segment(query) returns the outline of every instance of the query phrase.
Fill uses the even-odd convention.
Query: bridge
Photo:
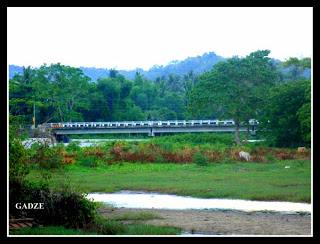
[[[183,133],[206,132],[234,132],[236,128],[235,124],[233,120],[170,120],[166,121],[126,121],[104,122],[75,122],[53,123],[45,124],[45,127],[49,129],[57,139],[59,142],[68,135],[83,134],[117,134],[123,133],[132,134],[147,134],[150,136],[155,136],[156,134],[167,133]],[[239,131],[248,131],[252,134],[256,133],[258,122],[254,120],[250,120],[247,126],[243,124],[240,126]]]

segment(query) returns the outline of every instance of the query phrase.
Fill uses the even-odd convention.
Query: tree
[[[261,126],[264,128],[269,139],[275,146],[290,147],[295,147],[306,143],[310,145],[311,133],[311,122],[310,85],[310,81],[302,80],[303,81],[291,82],[275,86],[276,87],[271,88],[266,98],[267,98],[266,106],[264,108],[264,115],[261,121]]]
[[[273,84],[278,78],[278,73],[275,66],[271,63],[268,57],[270,51],[266,50],[254,52],[244,58],[234,57],[216,64],[211,71],[205,73],[199,77],[199,81],[192,90],[189,101],[190,101],[189,112],[194,115],[211,116],[214,114],[221,119],[234,119],[236,128],[235,133],[235,140],[238,145],[241,144],[239,134],[240,123],[244,122],[248,123],[248,120],[256,117],[263,100],[265,90]]]
[[[117,76],[119,72],[115,69],[110,69],[109,73],[109,77],[112,78],[116,78],[116,76]]]
[[[292,80],[297,80],[302,78],[303,71],[311,68],[311,59],[309,58],[305,58],[299,59],[295,57],[291,57],[281,64],[285,68],[290,68],[291,77],[288,78]]]

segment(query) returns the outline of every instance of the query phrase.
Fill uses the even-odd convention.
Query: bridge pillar
[[[148,136],[150,136],[154,137],[155,135],[153,129],[151,128],[148,134]]]
[[[257,128],[254,124],[252,127],[251,125],[250,134],[252,135],[256,135]]]

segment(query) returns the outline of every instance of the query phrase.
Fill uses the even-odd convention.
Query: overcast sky
[[[259,49],[271,49],[270,57],[284,60],[290,56],[303,57],[312,57],[312,8],[205,8],[8,8],[8,63],[11,64],[37,67],[43,64],[60,63],[76,67],[80,66],[125,69],[133,69],[137,67],[147,69],[154,65],[164,65],[173,60],[180,60],[212,51],[223,57],[242,56]]]

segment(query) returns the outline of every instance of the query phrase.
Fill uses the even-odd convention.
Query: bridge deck
[[[128,133],[133,134],[142,133],[149,134],[151,137],[158,133],[182,133],[205,132],[234,132],[236,128],[233,126],[209,126],[203,127],[205,126],[198,127],[192,126],[194,127],[154,127],[136,128],[138,127],[130,128],[125,128],[121,127],[115,128],[63,128],[53,129],[53,132],[57,135],[85,134],[107,134]],[[239,131],[246,131],[249,129],[246,127],[240,127]],[[254,131],[250,130],[252,132]]]

